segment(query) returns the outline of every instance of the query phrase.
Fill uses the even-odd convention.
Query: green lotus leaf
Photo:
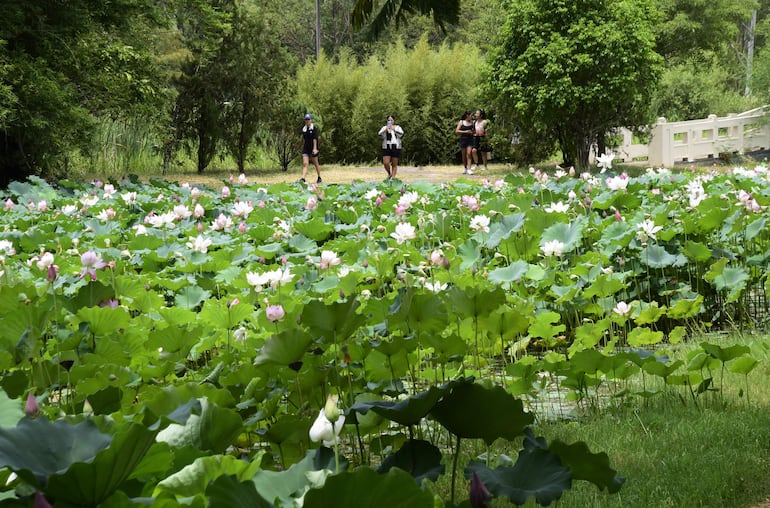
[[[636,347],[651,345],[660,343],[664,337],[662,331],[654,331],[646,327],[637,327],[629,332],[627,340],[629,345]]]
[[[678,360],[670,364],[664,362],[655,357],[648,357],[641,366],[643,370],[648,373],[665,379],[676,372],[684,363],[682,360]]]
[[[671,304],[667,311],[667,317],[678,320],[685,319],[697,316],[702,310],[704,297],[698,294],[695,298],[689,299],[682,298],[677,300]]]
[[[113,494],[135,469],[154,442],[157,433],[140,424],[131,423],[126,426],[116,429],[109,448],[98,452],[92,461],[74,463],[64,472],[51,475],[45,494],[53,499],[77,506],[97,506]]]
[[[302,360],[313,340],[311,335],[300,329],[289,329],[281,332],[268,338],[263,345],[258,356],[254,360],[254,365],[262,365],[267,363],[271,363],[276,365],[287,366],[295,362]]]
[[[360,305],[357,299],[350,299],[328,305],[321,301],[314,300],[305,306],[300,317],[303,325],[307,326],[313,335],[323,337],[327,343],[331,343],[335,340],[340,341],[346,339],[351,335],[366,321],[366,317],[356,312]]]
[[[32,419],[24,418],[13,428],[0,428],[0,467],[7,467],[13,470],[28,482],[41,486],[45,486],[50,475],[65,472],[73,463],[92,461],[100,451],[108,447],[113,439],[110,435],[102,433],[91,420],[86,420],[73,425],[61,419],[51,423],[43,418]]]
[[[641,310],[634,320],[637,325],[653,324],[666,314],[666,307],[659,308],[657,302],[652,302],[648,304],[644,302],[641,306]]]
[[[748,346],[737,344],[730,346],[724,348],[718,345],[705,342],[701,342],[700,346],[707,354],[714,358],[715,358],[724,363],[739,357],[750,353],[750,349]]]
[[[729,364],[729,370],[734,373],[739,374],[747,375],[759,364],[758,360],[751,356],[743,356],[737,358]]]
[[[565,253],[574,249],[581,240],[583,235],[584,221],[579,219],[569,224],[559,222],[553,224],[543,231],[540,241],[540,247],[547,242],[557,240],[564,244],[563,250]]]
[[[291,249],[298,253],[308,253],[316,251],[318,248],[318,244],[313,240],[301,234],[296,234],[290,238],[288,244]]]
[[[485,245],[487,249],[494,249],[498,247],[501,241],[510,237],[512,233],[518,232],[524,224],[525,214],[521,213],[517,213],[503,216],[500,221],[495,222],[490,225],[490,231],[487,237]]]
[[[308,434],[312,422],[306,418],[295,415],[283,415],[274,422],[261,434],[270,442],[278,444],[282,444],[286,442],[307,442]]]
[[[626,479],[617,475],[615,470],[610,467],[609,458],[606,453],[592,453],[585,442],[580,441],[572,444],[566,444],[559,440],[555,440],[549,445],[548,449],[559,457],[561,464],[570,469],[573,480],[584,480],[592,483],[602,490],[607,489],[611,494],[619,491]]]
[[[767,230],[767,219],[764,217],[760,217],[746,225],[743,231],[745,235],[746,240],[752,240],[763,232]]]
[[[253,483],[249,481],[240,481],[235,475],[224,475],[219,477],[208,486],[205,492],[208,499],[208,508],[273,508],[273,504],[270,503],[258,493]]]
[[[232,305],[231,302],[224,299],[209,299],[205,301],[200,313],[200,319],[217,329],[224,330],[231,329],[237,326],[253,313],[253,307],[244,303],[239,303]]]
[[[534,421],[534,416],[524,411],[523,402],[509,394],[501,386],[487,388],[468,380],[451,385],[451,392],[443,397],[430,412],[434,418],[451,433],[462,438],[481,438],[488,446],[498,438],[512,440],[522,435],[524,429]]]
[[[210,450],[216,453],[221,453],[229,446],[242,429],[242,422],[240,416],[231,410],[213,404],[206,398],[201,398],[200,403],[200,414],[191,414],[184,424],[172,424],[160,432],[157,439],[168,443],[173,447],[181,447],[189,445],[202,450]]]
[[[560,498],[563,492],[571,488],[571,470],[562,465],[558,455],[540,447],[530,445],[525,440],[525,449],[521,451],[514,466],[501,466],[491,470],[483,462],[471,461],[465,470],[465,478],[470,479],[474,472],[494,497],[507,497],[514,505],[523,505],[529,499],[534,498],[538,504],[545,506]]]
[[[324,222],[323,219],[318,218],[314,218],[307,221],[298,221],[293,224],[294,229],[306,237],[315,241],[316,242],[322,242],[328,238],[334,230],[333,224]]]
[[[273,471],[261,470],[257,472],[252,480],[257,492],[263,497],[279,506],[293,505],[296,498],[300,497],[312,486],[310,477],[315,473],[326,470],[334,471],[336,467],[334,453],[331,449],[323,447],[307,451],[303,459],[283,471]],[[340,462],[340,471],[345,471],[349,464],[342,456]],[[307,500],[304,505],[307,506]],[[372,469],[368,469],[374,473]]]
[[[488,280],[497,284],[519,281],[525,277],[529,269],[529,263],[523,260],[517,260],[505,267],[497,268],[489,272]]]
[[[445,467],[442,463],[442,455],[441,450],[429,442],[422,440],[409,440],[395,453],[388,456],[376,471],[384,473],[395,467],[399,468],[411,474],[417,483],[421,485],[423,479],[428,479],[435,482],[441,474],[445,473]]]
[[[446,395],[454,384],[450,384],[439,387],[432,386],[426,391],[418,393],[402,400],[392,401],[381,400],[358,402],[351,406],[349,410],[364,414],[371,410],[385,418],[405,426],[416,425],[433,410],[439,400]]]
[[[698,262],[704,262],[710,260],[713,252],[708,246],[702,243],[689,240],[687,240],[681,252],[689,259]]]
[[[399,309],[396,313],[391,312],[390,320],[394,322],[393,326],[402,329],[415,331],[422,336],[442,331],[447,325],[449,318],[445,303],[441,297],[433,293],[418,294],[411,290],[397,296],[392,310]]]
[[[651,268],[663,268],[675,266],[681,266],[687,263],[683,255],[675,255],[668,253],[664,247],[656,244],[650,244],[645,247],[640,255],[641,262]]]
[[[584,290],[583,295],[584,298],[590,298],[597,297],[602,298],[612,296],[618,292],[626,288],[626,284],[623,280],[623,276],[619,274],[599,274],[593,281],[589,287]]]
[[[203,289],[195,285],[190,285],[182,288],[177,294],[175,298],[175,305],[184,309],[190,310],[194,309],[211,296],[210,292]]]
[[[452,286],[446,293],[447,299],[452,312],[462,317],[478,317],[486,315],[497,309],[500,305],[504,304],[506,299],[504,289],[497,287],[491,290],[483,289],[473,286],[462,288],[458,286]]]
[[[469,237],[465,242],[458,246],[457,252],[461,259],[460,268],[461,271],[470,270],[480,262],[481,256],[481,248],[477,241]]]
[[[155,498],[162,492],[182,497],[191,497],[206,491],[208,484],[221,476],[235,477],[239,481],[251,480],[259,469],[261,460],[255,460],[250,462],[244,461],[230,455],[214,455],[195,459],[193,463],[186,466],[179,471],[164,479],[156,485],[153,495]]]
[[[428,491],[420,488],[409,473],[405,472],[398,468],[393,468],[384,474],[380,474],[369,468],[360,468],[351,472],[347,472],[329,477],[322,488],[309,490],[305,496],[303,506],[307,508],[327,508],[331,506],[338,508],[372,508],[386,506],[404,508],[433,508],[434,504],[433,495]]]
[[[25,415],[24,414],[21,403],[17,400],[9,398],[4,390],[0,390],[0,428],[14,428]]]
[[[536,315],[534,322],[529,326],[529,333],[531,337],[548,339],[552,338],[566,330],[566,326],[562,324],[556,325],[562,317],[556,312],[542,312]]]

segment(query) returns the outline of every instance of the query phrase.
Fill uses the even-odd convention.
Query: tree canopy
[[[496,94],[511,112],[521,129],[541,133],[543,137],[558,140],[566,163],[587,167],[590,145],[613,127],[643,125],[648,117],[648,106],[663,61],[654,50],[655,40],[652,29],[657,14],[652,4],[643,0],[508,0],[508,15],[500,33],[499,43],[491,56],[488,85],[491,93]]]

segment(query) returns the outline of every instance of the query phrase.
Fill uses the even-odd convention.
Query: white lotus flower
[[[425,288],[435,293],[438,293],[444,291],[448,288],[448,284],[446,283],[437,282],[433,283],[427,280],[424,285]]]
[[[36,262],[36,266],[42,271],[47,271],[49,267],[54,264],[54,255],[49,252],[44,252]]]
[[[420,197],[418,193],[414,191],[410,191],[412,192],[407,192],[402,195],[398,201],[398,205],[403,206],[407,208],[411,207],[415,202],[419,201]]]
[[[65,215],[70,215],[76,212],[77,212],[78,208],[76,205],[66,205],[62,207],[61,212]]]
[[[189,241],[186,244],[187,247],[194,251],[203,253],[207,253],[208,247],[212,244],[212,240],[208,238],[201,235],[195,237],[191,237]]]
[[[321,254],[319,262],[319,269],[327,269],[340,264],[341,260],[340,259],[335,252],[328,250],[324,250]]]
[[[231,212],[233,217],[238,217],[246,219],[251,212],[252,212],[254,208],[251,202],[245,202],[241,201],[234,203]]]
[[[607,154],[600,155],[597,159],[597,166],[602,170],[599,172],[603,173],[607,170],[612,168],[612,162],[615,158],[615,154],[611,153]]]
[[[649,238],[656,240],[656,233],[664,228],[661,226],[656,226],[653,221],[648,219],[643,221],[637,225],[638,229],[637,233],[637,237],[642,243],[646,243]]]
[[[137,193],[135,192],[127,192],[120,195],[122,199],[126,205],[131,205],[135,203],[137,199]]]
[[[390,236],[396,240],[399,245],[409,240],[416,238],[415,228],[409,223],[402,222],[395,226],[395,230]]]
[[[541,249],[543,253],[543,255],[547,257],[552,256],[562,256],[565,245],[564,243],[558,240],[553,240],[544,243]]]
[[[376,197],[380,196],[380,192],[377,188],[373,188],[371,189],[365,193],[363,197],[368,200],[372,200],[378,198]]]
[[[628,316],[631,310],[631,308],[626,302],[622,301],[617,303],[615,307],[613,308],[613,312],[623,317]]]
[[[106,199],[105,200],[114,198],[115,195],[117,191],[116,190],[113,184],[105,184],[103,189],[104,193],[102,199]]]
[[[325,413],[325,409],[321,409],[318,416],[310,429],[309,434],[310,439],[314,442],[322,441],[324,446],[330,447],[333,446],[344,424],[345,419],[345,415],[339,415],[338,419],[333,423],[328,419]]]
[[[620,176],[611,178],[607,178],[605,181],[606,185],[609,190],[622,191],[627,189],[628,183],[628,179]]]
[[[249,285],[254,286],[257,292],[261,291],[263,286],[267,285],[271,282],[269,278],[266,274],[262,274],[254,272],[249,272],[246,274],[246,278]]]
[[[192,213],[186,205],[177,205],[173,208],[172,212],[177,220],[184,220],[190,218],[192,215]]]
[[[291,282],[294,276],[288,268],[284,269],[278,268],[274,270],[266,272],[263,276],[269,285],[274,289],[280,286],[286,285]]]
[[[544,211],[548,213],[564,213],[568,212],[570,208],[569,204],[566,204],[561,201],[555,202],[557,203],[552,203],[548,206],[544,208]]]
[[[176,217],[173,212],[167,212],[162,214],[156,215],[151,215],[147,217],[147,221],[153,226],[157,228],[161,228],[165,226],[173,229],[175,226],[174,222]]]
[[[231,218],[226,216],[222,212],[212,223],[212,228],[216,231],[224,230],[224,231],[228,232],[232,230],[234,226],[234,222]]]
[[[476,215],[471,219],[469,227],[475,231],[481,231],[487,233],[490,231],[489,225],[490,221],[489,217],[485,215]]]

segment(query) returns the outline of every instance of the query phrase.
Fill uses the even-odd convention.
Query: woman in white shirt
[[[398,162],[401,155],[402,144],[401,139],[404,133],[402,128],[396,124],[393,116],[389,115],[386,119],[386,124],[380,129],[378,135],[382,136],[382,146],[383,164],[388,175],[388,179],[396,178],[398,167]]]

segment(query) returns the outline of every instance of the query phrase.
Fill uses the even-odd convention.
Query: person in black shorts
[[[393,116],[389,115],[386,119],[386,124],[379,130],[378,135],[382,137],[382,147],[383,165],[388,175],[387,179],[395,178],[397,174],[399,160],[401,156],[402,143],[401,140],[404,132],[401,126],[397,125]]]
[[[312,161],[317,173],[317,184],[322,182],[318,157],[319,154],[318,143],[319,136],[317,127],[313,124],[312,115],[308,113],[304,117],[305,124],[302,130],[303,144],[302,155],[303,159],[302,174],[300,182],[305,183],[309,164]]]
[[[459,135],[459,145],[461,150],[464,169],[463,174],[473,175],[473,171],[471,169],[473,142],[474,124],[471,117],[473,113],[469,110],[466,110],[463,114],[455,129],[455,133]]]
[[[472,151],[473,159],[473,166],[472,170],[476,170],[478,168],[479,158],[479,153],[483,165],[482,169],[487,171],[488,153],[490,149],[486,143],[488,127],[488,123],[484,109],[478,109],[474,116],[474,143]]]

